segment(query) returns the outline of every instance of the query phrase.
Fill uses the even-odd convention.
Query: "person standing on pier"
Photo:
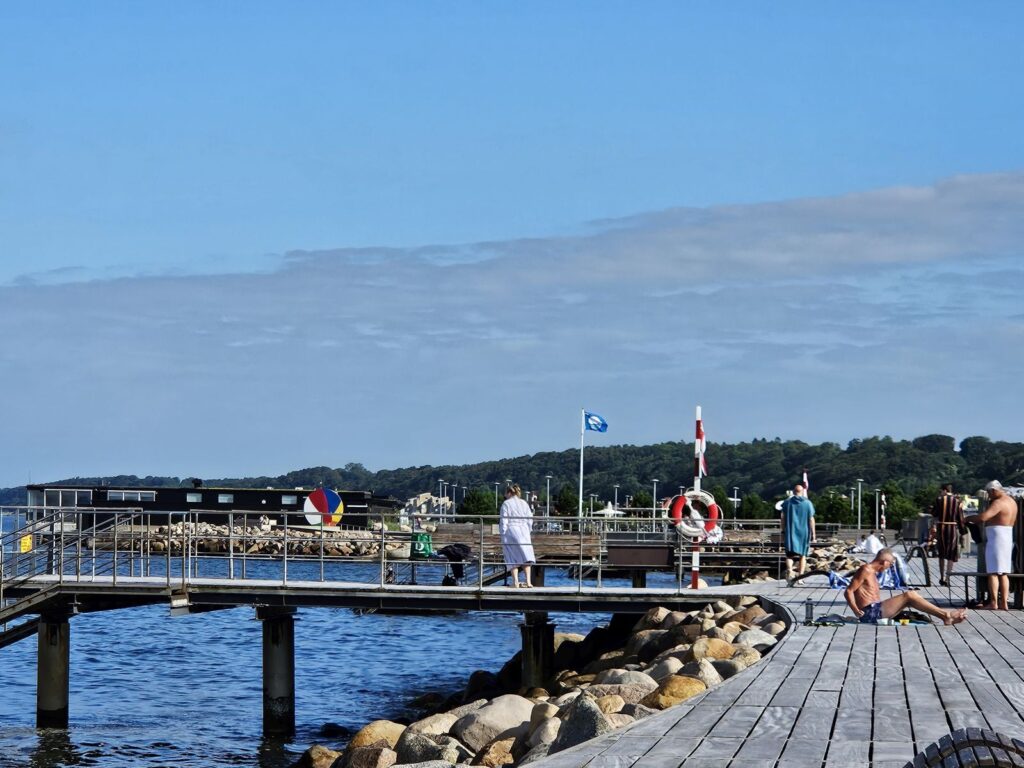
[[[531,508],[521,497],[520,486],[512,484],[505,489],[505,500],[500,508],[499,531],[505,563],[510,570],[515,588],[532,588],[531,566],[536,560],[531,541],[531,533],[533,517]],[[519,582],[519,570],[522,566],[525,584]]]
[[[947,587],[950,574],[960,555],[960,538],[967,530],[962,504],[955,494],[951,483],[946,483],[941,488],[941,493],[936,499],[931,509],[939,564],[939,584]]]
[[[895,553],[887,547],[878,552],[873,561],[863,565],[857,570],[845,592],[845,597],[854,615],[858,617],[861,623],[878,623],[880,619],[891,619],[906,608],[918,610],[941,619],[947,625],[960,623],[966,619],[966,608],[955,611],[944,610],[931,603],[913,589],[882,600],[877,576],[890,568],[896,561]]]
[[[814,505],[806,496],[806,490],[803,484],[797,483],[794,487],[793,495],[784,501],[781,512],[782,535],[786,556],[787,580],[792,580],[795,576],[804,574],[806,570],[806,558],[809,553],[811,541],[815,539]],[[794,559],[799,559],[799,573],[794,572]]]
[[[969,519],[984,523],[986,527],[986,539],[985,560],[988,577],[989,602],[983,607],[992,610],[1008,610],[1009,579],[1008,574],[1013,572],[1012,558],[1013,544],[1013,530],[1016,522],[1018,509],[1014,499],[1007,494],[998,480],[993,480],[985,486],[988,497],[988,505],[984,511],[973,516]]]

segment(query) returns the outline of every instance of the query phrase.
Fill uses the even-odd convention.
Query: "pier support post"
[[[72,614],[70,608],[42,614],[38,625],[37,678],[37,728],[67,728],[69,721],[70,637],[70,618]]]
[[[522,640],[522,685],[527,688],[543,687],[551,676],[553,663],[555,625],[548,621],[547,611],[526,611],[524,624],[520,625]]]
[[[262,621],[263,715],[263,731],[265,736],[280,737],[291,737],[295,731],[295,654],[294,633],[295,609],[282,607],[257,607],[257,618]]]
[[[637,568],[630,571],[632,583],[632,588],[637,589],[647,588],[647,571],[641,568]]]

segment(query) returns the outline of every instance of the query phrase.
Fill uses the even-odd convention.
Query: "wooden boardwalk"
[[[540,768],[755,768],[901,767],[927,746],[958,727],[989,728],[1020,739],[1024,733],[1024,611],[995,612],[970,611],[968,621],[956,626],[803,626],[804,600],[813,599],[816,617],[831,613],[851,616],[841,591],[771,582],[745,591],[758,593],[790,609],[797,622],[766,660],[702,695],[631,726],[535,763]],[[920,590],[933,603],[958,607],[964,603],[963,578],[952,589],[934,587]],[[958,570],[975,570],[974,557],[962,559]],[[731,594],[742,590],[738,586],[720,589]]]

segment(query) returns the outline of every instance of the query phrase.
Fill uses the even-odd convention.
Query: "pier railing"
[[[215,518],[216,511],[156,512],[134,509],[8,507],[0,509],[0,620],[14,590],[25,585],[73,581],[159,579],[171,590],[184,589],[197,579],[254,580],[284,584],[301,581],[375,584],[384,587],[432,584],[480,588],[508,578],[496,516],[449,515],[443,523],[415,514],[401,526],[389,515],[372,516],[369,529],[356,530],[310,525],[304,515],[279,513],[261,514],[240,511],[226,516],[223,525],[203,521]],[[538,566],[545,572],[547,584],[586,586],[626,578],[636,587],[653,580],[652,586],[682,590],[690,585],[692,541],[680,538],[665,520],[585,517],[534,518],[532,537]],[[701,547],[702,572],[730,581],[759,572],[762,578],[780,578],[783,567],[782,551],[763,537],[732,537],[728,529],[723,543]]]

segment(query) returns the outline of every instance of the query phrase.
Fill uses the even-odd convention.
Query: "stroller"
[[[447,560],[448,564],[445,575],[442,580],[442,586],[454,586],[462,584],[465,577],[466,568],[465,561],[469,559],[472,553],[470,547],[461,543],[454,543],[446,546],[437,551],[437,555]]]

